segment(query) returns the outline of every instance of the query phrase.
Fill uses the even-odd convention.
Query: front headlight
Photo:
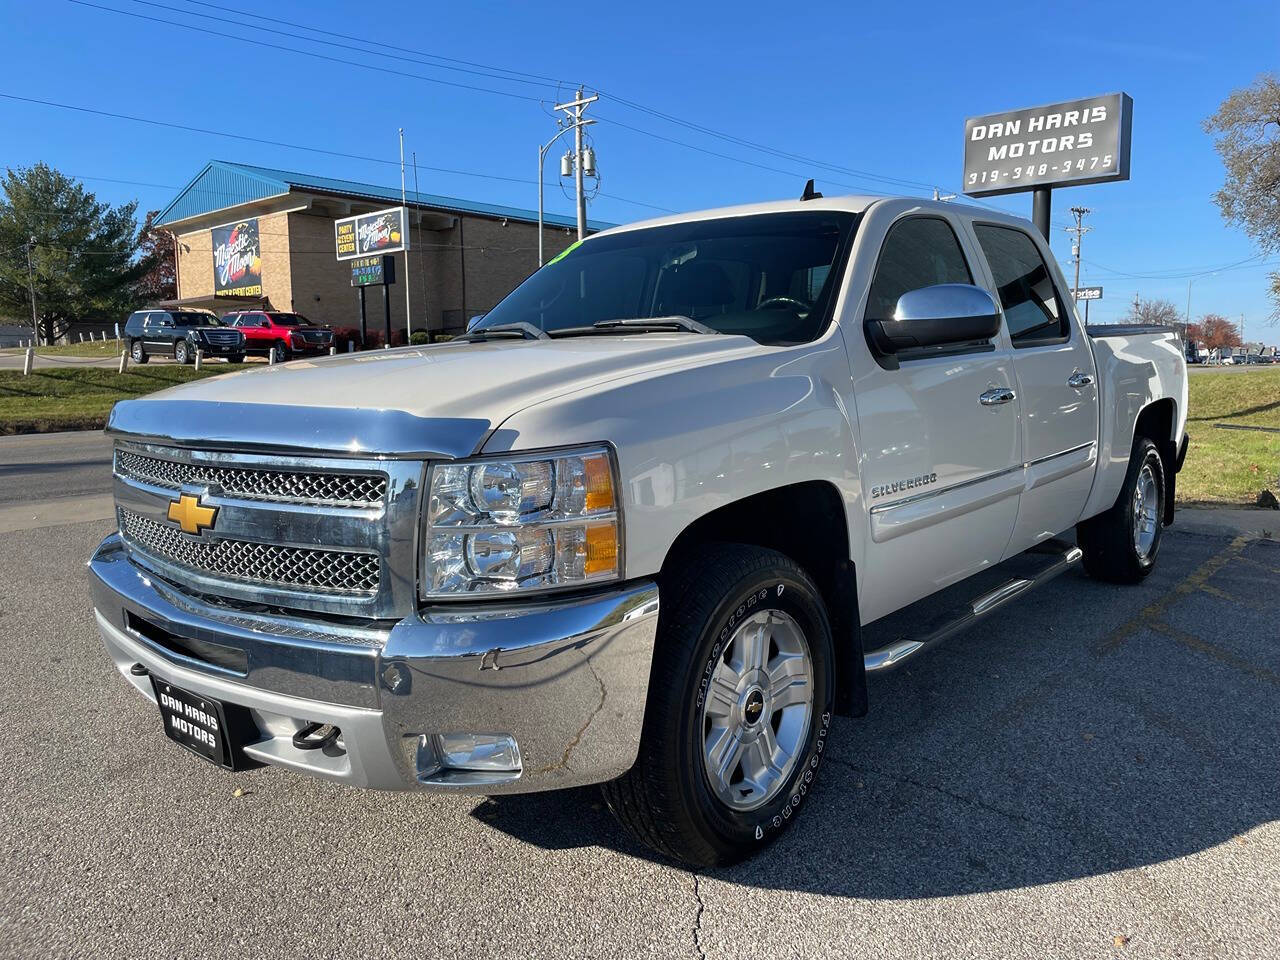
[[[621,575],[621,530],[612,454],[604,447],[569,452],[436,464],[430,470],[423,542],[421,594],[424,599],[487,595],[579,585],[614,579]]]

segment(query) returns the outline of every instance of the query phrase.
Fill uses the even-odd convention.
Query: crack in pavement
[[[868,767],[860,767],[847,760],[828,756],[826,762],[844,766],[854,772],[878,776],[897,783],[909,785],[919,789],[934,792],[957,801],[1017,822],[1053,826],[1042,821],[1033,821],[1030,817],[1001,809],[974,798],[959,794],[942,787],[917,781],[911,778]]]
[[[701,894],[701,878],[699,873],[693,871],[692,875],[694,883],[694,896],[697,903],[697,908],[694,920],[693,936],[695,949],[699,957],[705,960],[706,953],[701,941],[702,927],[702,920],[705,909],[705,903]]]

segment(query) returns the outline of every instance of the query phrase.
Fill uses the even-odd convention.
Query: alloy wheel
[[[808,641],[796,620],[781,610],[765,609],[739,623],[712,672],[702,711],[703,767],[714,794],[734,812],[747,812],[768,803],[785,787],[801,755],[812,722],[814,691],[813,666]]]

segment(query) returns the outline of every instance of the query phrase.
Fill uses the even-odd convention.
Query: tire
[[[244,354],[231,354],[226,357],[228,363],[238,364],[244,362],[245,358]]]
[[[834,647],[828,617],[816,586],[799,566],[779,552],[741,545],[717,544],[693,549],[664,578],[659,628],[638,759],[630,772],[602,787],[607,804],[618,819],[638,840],[665,856],[696,867],[732,864],[761,850],[794,820],[815,782],[828,735],[834,704]],[[762,624],[767,641],[756,645],[764,671],[746,671],[732,696],[715,696],[752,648],[749,639]],[[774,753],[777,776],[767,772],[751,781],[746,776],[747,766],[765,745],[791,743],[790,755]],[[784,680],[784,695],[809,699],[806,721],[803,702],[779,708],[756,684],[769,682],[769,670]],[[737,760],[723,764],[731,775],[718,777],[711,771],[708,752],[720,757],[723,743],[749,742]],[[807,692],[799,685],[797,650],[808,651]],[[723,739],[736,730],[739,741]]]
[[[286,362],[289,358],[289,353],[288,349],[283,342],[278,341],[271,347],[269,355],[270,360],[270,354],[274,354],[275,362],[280,363]]]
[[[1167,487],[1163,462],[1156,446],[1149,438],[1139,436],[1135,440],[1126,476],[1116,503],[1106,512],[1077,525],[1077,541],[1083,552],[1084,569],[1094,578],[1118,584],[1135,584],[1146,578],[1154,567],[1161,541],[1166,491]],[[1139,512],[1143,518],[1139,531]]]
[[[149,357],[144,348],[141,340],[134,340],[130,346],[130,354],[132,362],[138,364],[145,364],[149,361]]]
[[[174,346],[174,358],[177,363],[185,365],[191,362],[193,358],[189,346],[185,340],[178,340]]]

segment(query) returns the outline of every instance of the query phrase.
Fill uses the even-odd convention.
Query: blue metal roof
[[[209,162],[163,210],[155,222],[164,225],[219,210],[287,193],[292,189],[310,190],[346,197],[383,201],[398,205],[401,199],[400,189],[225,161]],[[537,211],[411,191],[406,191],[407,203],[435,209],[497,217],[537,223]],[[576,227],[576,218],[544,213],[544,222],[549,226]],[[588,228],[593,231],[606,229],[615,224],[589,219]]]

